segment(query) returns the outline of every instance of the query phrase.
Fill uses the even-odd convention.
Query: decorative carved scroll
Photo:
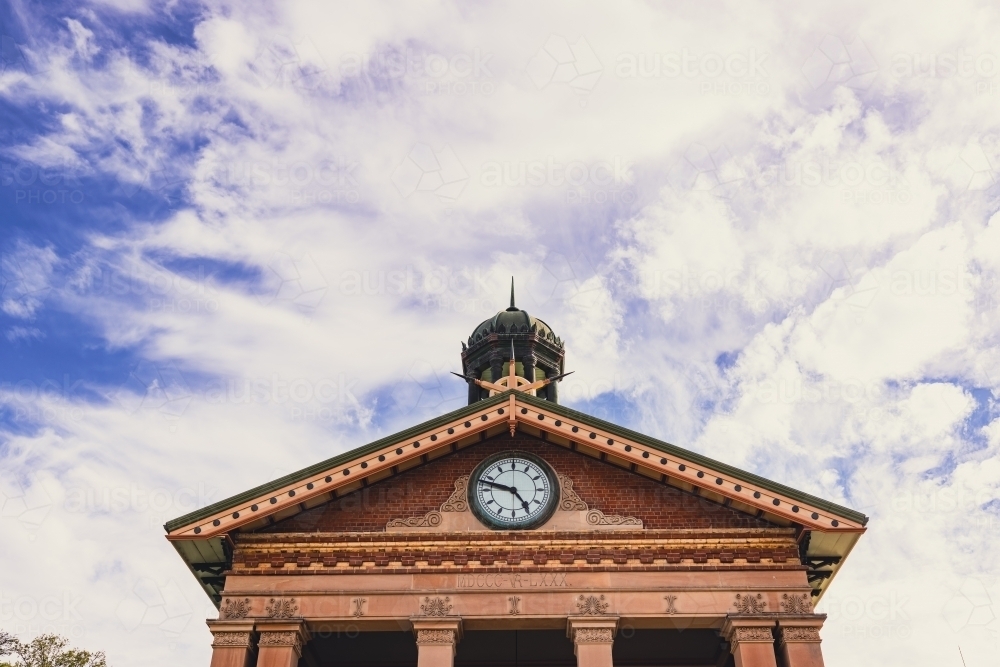
[[[737,614],[759,614],[764,613],[767,603],[759,593],[755,596],[749,593],[744,595],[736,594],[734,605]]]
[[[642,527],[643,523],[639,518],[618,515],[606,515],[601,511],[597,509],[591,509],[587,515],[587,523],[591,525],[621,525]]]
[[[441,524],[442,518],[440,511],[433,510],[420,517],[413,517],[402,519],[396,519],[390,520],[387,524],[387,528],[422,527],[435,527]]]
[[[731,640],[734,649],[739,642],[773,642],[774,638],[770,627],[755,626],[749,627],[738,627],[734,628]]]
[[[814,627],[787,627],[781,626],[781,634],[782,640],[787,642],[792,641],[817,642],[821,641],[818,628]]]
[[[463,512],[469,510],[467,496],[469,477],[468,474],[455,480],[453,493],[440,507],[440,512]]]
[[[454,644],[454,631],[447,629],[418,629],[416,641],[417,645],[449,645]]]
[[[811,614],[813,611],[809,595],[804,593],[800,595],[796,594],[783,594],[780,605],[783,612],[791,614]]]
[[[283,631],[269,632],[265,631],[260,634],[258,642],[258,646],[292,646],[298,648],[300,645],[300,640],[299,633],[295,631]]]
[[[265,608],[267,617],[277,619],[284,619],[293,618],[299,609],[294,598],[287,599],[283,598],[271,598]]]
[[[353,609],[352,614],[355,617],[359,617],[364,616],[364,606],[367,601],[367,598],[362,597],[352,598]]]
[[[509,615],[520,615],[520,610],[519,605],[521,598],[518,596],[509,596],[508,600],[510,604]]]
[[[447,616],[452,608],[449,597],[440,598],[440,597],[433,598],[425,597],[424,602],[420,607],[423,615],[430,616]]]
[[[666,608],[665,613],[669,615],[677,614],[678,612],[675,605],[678,596],[674,595],[668,595],[664,597],[667,604]]]
[[[224,601],[219,613],[223,619],[236,619],[245,618],[249,615],[251,607],[251,602],[249,598],[245,598],[242,600],[235,600],[227,597]]]
[[[223,632],[219,631],[214,633],[212,647],[247,647],[251,646],[251,634],[249,631],[245,632]]]
[[[576,644],[613,643],[613,632],[612,628],[580,628],[575,630],[574,635],[574,641]]]
[[[605,596],[601,595],[598,597],[593,595],[589,596],[580,595],[576,604],[578,608],[579,613],[585,615],[601,615],[606,613],[610,603],[605,602]]]
[[[557,473],[557,477],[560,483],[560,502],[559,509],[563,511],[585,511],[589,509],[587,503],[582,500],[573,488],[573,482],[569,477]]]

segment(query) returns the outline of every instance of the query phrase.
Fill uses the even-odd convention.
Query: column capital
[[[722,629],[722,635],[730,644],[733,651],[742,643],[773,643],[774,639],[772,630],[776,624],[774,616],[738,615],[728,615]]]
[[[258,642],[258,647],[290,647],[297,655],[301,655],[302,647],[311,637],[304,620],[293,621],[285,620],[276,621],[262,620],[256,620],[255,628],[259,635]]]
[[[567,635],[576,645],[583,644],[612,644],[620,621],[618,616],[597,617],[590,615],[574,615],[567,618]]]
[[[417,645],[451,645],[453,650],[462,637],[463,630],[461,617],[438,617],[430,618],[421,616],[410,618]]]
[[[779,639],[782,644],[796,642],[806,642],[817,643],[821,642],[820,631],[826,619],[826,614],[813,614],[809,615],[797,615],[778,618]]]
[[[213,635],[212,647],[252,648],[254,644],[254,621],[242,619],[233,621],[227,620],[210,620],[205,621]]]

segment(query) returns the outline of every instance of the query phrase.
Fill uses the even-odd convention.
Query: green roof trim
[[[302,469],[167,522],[163,527],[169,532],[299,481],[392,444],[494,406],[507,403],[511,390],[461,408]],[[861,513],[698,454],[589,415],[519,391],[517,399],[529,404],[639,443],[667,454],[682,458],[757,485],[772,492],[778,493],[866,526],[869,517]]]

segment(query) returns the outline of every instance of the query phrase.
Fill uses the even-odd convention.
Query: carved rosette
[[[579,628],[574,631],[574,640],[575,644],[609,644],[613,643],[613,628]]]
[[[242,600],[238,600],[227,598],[220,609],[220,617],[223,619],[240,619],[248,617],[251,609],[251,602],[249,598],[245,598]]]
[[[468,489],[469,475],[457,478],[454,484],[454,490],[450,497],[440,506],[440,512],[466,512],[469,508],[467,497]]]
[[[781,639],[785,642],[820,642],[821,640],[818,627],[808,627],[794,626],[788,627],[782,626],[780,629]]]
[[[782,600],[780,604],[783,612],[791,614],[811,614],[813,611],[809,594],[790,594],[782,594]]]
[[[452,608],[449,597],[439,598],[441,597],[434,598],[425,597],[424,602],[420,607],[422,614],[426,616],[447,616]]]
[[[605,596],[601,595],[598,597],[593,595],[589,596],[580,595],[576,603],[578,609],[578,613],[584,615],[602,615],[607,613],[609,603],[605,602]]]
[[[418,629],[416,640],[417,645],[453,645],[455,642],[455,634],[453,630],[445,629]]]
[[[217,631],[213,633],[213,640],[212,647],[244,647],[249,648],[251,645],[251,633],[248,631],[241,632],[225,631]]]
[[[560,483],[560,502],[559,509],[563,511],[585,511],[589,509],[587,503],[582,500],[573,488],[573,482],[569,477],[557,473],[557,477]]]
[[[759,593],[755,596],[749,593],[745,594],[736,594],[734,604],[737,614],[759,614],[764,613],[767,603]]]
[[[262,631],[257,645],[261,647],[270,646],[289,646],[294,647],[298,651],[301,647],[301,641],[300,634],[295,631]]]
[[[773,642],[774,638],[770,627],[756,626],[748,627],[735,627],[732,634],[731,641],[735,649],[735,645],[742,642]]]

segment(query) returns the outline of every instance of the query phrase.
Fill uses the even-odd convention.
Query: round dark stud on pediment
[[[840,526],[839,525],[839,521],[835,519],[831,521],[831,525],[834,527]]]
[[[294,497],[296,494],[295,490],[290,490],[288,493],[289,497]]]
[[[306,486],[307,490],[311,490],[314,488],[314,484],[310,482]]]
[[[753,496],[755,499],[759,499],[761,496],[760,492],[756,491],[755,491],[753,495]]]
[[[214,521],[213,519],[213,526],[219,526],[221,522],[220,521],[219,519],[215,519]]]
[[[780,505],[780,500],[776,498],[772,500],[773,505],[778,506]]]
[[[273,497],[268,501],[272,504],[276,504],[278,501],[276,497]]]
[[[196,534],[200,534],[201,532],[201,527],[195,527],[193,532]]]
[[[819,518],[819,517],[818,513],[814,512],[811,514],[811,518],[814,520],[818,520]]]
[[[254,512],[258,511],[259,508],[257,504],[253,504],[250,509]]]
[[[697,473],[697,477],[702,478],[704,477],[704,472],[702,471],[698,471]]]
[[[361,468],[364,469],[365,469],[368,467],[368,463],[366,462],[362,462],[361,464]]]
[[[683,472],[684,471],[686,470],[686,465],[684,464],[680,464],[678,467],[679,470]]]
[[[235,512],[232,514],[232,518],[234,519],[238,519],[240,516],[239,512]]]

